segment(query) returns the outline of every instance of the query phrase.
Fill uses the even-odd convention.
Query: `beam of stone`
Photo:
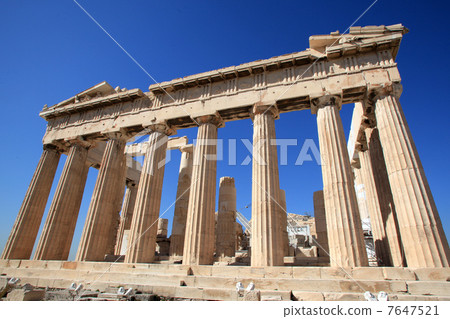
[[[53,198],[34,257],[35,260],[67,260],[70,250],[84,190],[89,168],[86,162],[89,144],[79,141],[74,141],[71,146]]]
[[[280,211],[279,222],[280,234],[282,238],[283,245],[284,251],[284,256],[289,256],[289,240],[287,228],[287,208],[285,191],[280,189],[280,206],[282,207],[279,207]]]
[[[312,100],[312,110],[317,113],[317,123],[322,165],[322,173],[324,192],[325,207],[330,254],[330,261],[332,266],[352,267],[367,266],[368,262],[354,185],[350,162],[347,151],[345,137],[341,119],[339,114],[340,100],[338,96],[326,95]]]
[[[125,181],[126,165],[124,150],[126,142],[126,137],[114,133],[108,135],[108,139],[94,189],[76,257],[76,261],[103,261],[106,254],[113,254],[116,241],[121,201],[123,197]]]
[[[401,84],[393,84],[377,88],[373,88],[368,100],[375,105],[375,116],[388,175],[398,220],[400,233],[408,267],[448,267],[450,263],[449,259],[450,255],[449,247],[432,194],[410,131],[398,99],[401,93]]]
[[[193,168],[188,208],[186,230],[183,257],[183,264],[188,265],[203,265],[212,264],[214,260],[215,232],[215,209],[216,187],[217,145],[217,135],[218,127],[222,125],[222,119],[217,115],[210,115],[195,118],[196,122],[199,123],[197,138],[197,144],[195,147]]]
[[[115,248],[115,255],[121,255],[124,236],[125,231],[129,230],[131,227],[131,223],[136,200],[137,190],[138,189],[137,184],[129,180],[126,184],[126,190],[125,197],[123,202],[121,215],[120,218],[119,228],[117,234],[117,238]]]
[[[316,226],[317,240],[319,249],[318,252],[319,257],[329,257],[329,250],[327,228],[327,223],[325,209],[324,195],[322,190],[313,193],[314,213],[315,220]]]
[[[396,211],[389,182],[387,171],[382,148],[380,143],[378,129],[370,128],[366,128],[365,132],[370,160],[370,165],[372,169],[373,185],[377,195],[378,203],[382,218],[383,224],[386,234],[388,243],[392,266],[399,267],[405,266],[405,259],[403,255],[402,247]]]
[[[235,257],[236,239],[236,190],[234,180],[232,177],[221,177],[219,189],[219,201],[217,225],[216,248],[216,256],[221,257]]]
[[[335,34],[324,36],[328,40],[317,46],[317,37],[311,44],[313,48],[304,51],[229,67],[156,84],[149,87],[149,92],[144,93],[137,89],[118,92],[107,91],[99,97],[86,94],[82,92],[66,103],[43,109],[40,115],[48,121],[48,127],[44,139],[45,145],[83,133],[92,136],[109,129],[133,129],[136,133],[142,130],[142,125],[151,118],[160,121],[167,121],[180,128],[195,127],[196,123],[184,112],[188,109],[190,114],[203,115],[219,112],[225,122],[250,117],[248,106],[257,103],[268,103],[278,99],[277,105],[280,112],[309,109],[311,97],[316,96],[324,91],[341,90],[343,103],[352,103],[364,98],[368,85],[401,80],[394,60],[402,38],[408,29],[400,25],[376,28],[359,28],[345,38]],[[163,90],[171,90],[171,96],[176,96],[175,100],[165,94]]]
[[[127,145],[125,151],[126,154],[132,156],[141,156],[145,155],[149,144],[148,140],[147,142],[135,143],[136,144]],[[179,149],[187,145],[188,141],[187,136],[182,136],[184,137],[177,137],[169,138],[167,146],[167,150],[170,150]]]
[[[125,263],[149,263],[153,261],[155,256],[157,230],[160,207],[165,165],[165,159],[167,147],[168,135],[173,134],[175,131],[165,124],[156,124],[149,127],[152,131],[149,136],[149,146],[146,153],[139,183],[137,195],[130,232],[127,251],[125,258]]]
[[[279,227],[280,195],[277,151],[276,146],[272,141],[276,138],[275,129],[275,120],[278,116],[278,111],[275,105],[255,105],[252,110],[253,118],[253,150],[252,183],[252,233],[251,256],[251,266],[280,266],[284,265],[284,249]]]
[[[173,258],[182,256],[184,248],[185,234],[188,208],[193,164],[193,145],[188,145],[180,148],[182,154],[180,164],[176,197],[173,220],[169,255]]]
[[[29,259],[31,255],[42,219],[48,199],[61,154],[53,145],[44,145],[42,154],[27,191],[23,202],[1,257],[3,259]]]

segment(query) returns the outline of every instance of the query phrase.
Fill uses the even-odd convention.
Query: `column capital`
[[[311,112],[312,114],[316,114],[318,109],[323,107],[332,105],[336,106],[340,111],[341,107],[341,96],[337,95],[326,94],[321,96],[316,97],[312,97],[310,98],[311,104]]]
[[[96,142],[94,140],[90,140],[86,139],[81,136],[77,136],[79,137],[65,139],[64,141],[65,141],[68,147],[74,146],[75,145],[80,146],[87,149],[93,148],[96,146]]]
[[[250,109],[250,116],[253,121],[255,115],[258,114],[263,114],[268,113],[273,115],[274,119],[278,119],[279,117],[279,111],[276,102],[267,104],[264,104],[260,102],[256,102]]]
[[[115,139],[122,140],[126,141],[130,139],[133,135],[128,132],[128,131],[124,129],[119,129],[121,130],[111,130],[103,131],[102,134],[103,135],[109,139]]]
[[[216,113],[212,114],[203,115],[199,116],[191,116],[191,117],[198,125],[207,124],[212,124],[219,128],[220,127],[225,127],[224,122],[222,118],[217,111]]]
[[[367,88],[367,99],[370,104],[374,104],[377,100],[383,98],[387,96],[394,96],[398,99],[401,95],[403,88],[402,89],[402,84],[398,82],[389,82],[379,85],[375,85],[369,84]]]
[[[164,121],[164,122],[157,123],[144,126],[144,127],[149,129],[154,132],[157,132],[162,133],[168,136],[175,134],[176,134],[176,129]]]
[[[189,153],[193,153],[194,149],[194,145],[192,144],[189,144],[181,146],[180,145],[179,149],[182,153],[184,152]]]
[[[53,151],[57,153],[62,153],[64,150],[60,147],[56,145],[52,144],[44,144],[43,146],[43,150],[46,151]]]
[[[130,180],[126,180],[126,186],[129,188],[134,188],[138,186],[138,182],[136,181]]]

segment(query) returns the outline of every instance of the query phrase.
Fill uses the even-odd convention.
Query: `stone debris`
[[[261,294],[259,290],[254,290],[248,291],[246,290],[243,297],[243,301],[261,301]]]

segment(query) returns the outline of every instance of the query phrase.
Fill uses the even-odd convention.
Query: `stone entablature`
[[[280,113],[310,108],[310,99],[328,93],[340,95],[343,104],[350,103],[363,99],[369,86],[379,86],[387,83],[400,81],[400,76],[394,61],[401,39],[407,29],[400,25],[386,27],[368,28],[364,34],[365,27],[351,31],[345,43],[339,43],[340,34],[310,37],[311,48],[304,51],[208,72],[150,86],[149,92],[143,93],[138,89],[121,91],[108,90],[111,94],[76,103],[76,97],[70,99],[42,111],[40,115],[48,121],[48,128],[43,140],[45,145],[77,136],[95,138],[101,135],[103,131],[124,129],[134,132],[142,131],[143,126],[161,122],[180,128],[197,126],[191,114],[198,116],[210,114],[217,111],[224,121],[250,118],[249,109],[254,103],[271,104],[275,101]],[[317,51],[321,42],[328,44],[324,52]]]

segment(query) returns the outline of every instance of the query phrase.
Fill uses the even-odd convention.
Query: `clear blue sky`
[[[46,122],[37,115],[44,104],[53,105],[93,85],[105,80],[114,86],[147,90],[152,81],[80,9],[73,1],[25,1],[3,1],[0,13],[1,36],[0,65],[0,102],[2,113],[0,130],[3,140],[0,161],[0,250],[4,246],[41,153]],[[309,35],[329,33],[336,30],[344,31],[373,1],[175,1],[78,1],[104,26],[142,65],[159,82],[193,74],[307,49]],[[401,102],[414,138],[446,232],[450,235],[450,208],[448,159],[450,158],[448,122],[450,111],[447,94],[449,86],[448,52],[449,4],[443,1],[394,1],[380,0],[361,19],[356,25],[385,25],[401,23],[411,30],[404,38],[397,59],[404,89]],[[277,122],[277,137],[298,139],[300,146],[290,148],[287,166],[280,166],[280,184],[286,191],[288,211],[296,213],[313,212],[312,193],[322,188],[321,169],[314,162],[307,162],[301,166],[293,166],[304,139],[313,139],[317,142],[316,118],[308,111],[283,114]],[[237,207],[250,219],[250,209],[243,209],[251,200],[251,166],[231,166],[224,162],[218,162],[217,177],[232,176],[236,178],[237,194]],[[169,207],[175,198],[180,152],[172,152],[172,161],[166,166],[161,213]],[[71,250],[72,259],[77,247],[97,174],[95,170],[91,168]],[[219,138],[252,138],[251,120],[226,123],[226,127],[219,130]],[[348,134],[353,105],[344,105],[341,114],[344,126]],[[186,135],[191,139],[196,137],[196,128],[178,131],[178,136]],[[238,163],[248,155],[247,150],[238,142]],[[52,196],[66,156],[61,160],[52,190]],[[164,217],[172,219],[173,206]]]

